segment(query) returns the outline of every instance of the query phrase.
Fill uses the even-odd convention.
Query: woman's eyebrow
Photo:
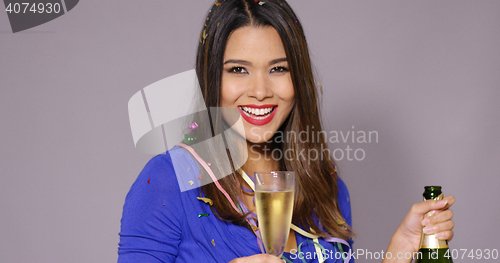
[[[231,60],[226,60],[228,61],[224,62],[224,65],[230,63],[241,64],[248,65],[252,65],[252,63],[248,61],[235,59],[229,59]]]
[[[224,62],[224,65],[230,63],[241,64],[248,65],[252,65],[252,63],[248,61],[244,60],[235,59],[231,59]],[[286,62],[287,60],[287,58],[285,57],[281,58],[280,58],[272,60],[269,63],[269,65],[273,65],[282,62]]]
[[[283,58],[281,58],[275,59],[269,62],[269,66],[270,65],[276,64],[282,62],[287,62],[287,58],[285,57]]]

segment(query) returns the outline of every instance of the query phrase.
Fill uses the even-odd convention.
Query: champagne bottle
[[[415,263],[453,263],[449,249],[448,244],[446,240],[440,240],[434,235],[429,235],[422,233],[419,250]],[[441,186],[424,186],[425,191],[423,192],[424,201],[429,199],[440,200],[443,198],[443,194],[441,191]],[[425,215],[426,218],[429,215]]]

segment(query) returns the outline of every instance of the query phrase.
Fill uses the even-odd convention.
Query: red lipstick
[[[257,125],[259,126],[268,124],[273,118],[276,113],[278,106],[276,105],[269,104],[259,105],[249,104],[247,105],[239,105],[238,109],[243,118],[249,123],[253,125]],[[256,115],[255,112],[256,110],[265,109],[267,108],[272,108],[270,112],[262,115]]]

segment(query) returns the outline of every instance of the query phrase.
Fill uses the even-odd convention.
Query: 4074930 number
[[[449,258],[451,257],[453,260],[458,259],[491,259],[495,260],[498,259],[499,253],[497,249],[450,249],[445,253],[444,257]]]
[[[8,13],[23,14],[31,12],[32,13],[59,13],[62,11],[61,6],[59,3],[9,3],[6,8],[6,12]]]

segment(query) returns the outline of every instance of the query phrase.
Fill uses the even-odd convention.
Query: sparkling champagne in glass
[[[255,203],[257,212],[259,227],[264,246],[268,254],[279,256],[283,253],[288,239],[293,211],[295,178],[295,173],[290,171],[276,171],[272,172],[255,172],[256,181],[255,186]]]

